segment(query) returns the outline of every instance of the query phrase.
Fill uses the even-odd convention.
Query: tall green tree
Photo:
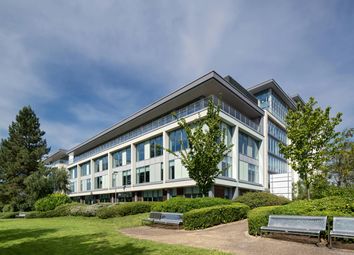
[[[0,187],[1,199],[3,204],[10,204],[17,209],[25,209],[27,195],[25,190],[26,188],[24,181],[27,177],[38,170],[42,157],[50,151],[44,138],[45,132],[40,129],[40,123],[38,118],[29,105],[21,109],[16,117],[16,120],[9,127],[9,135],[7,139],[2,139],[0,146],[0,172],[1,182]]]
[[[69,177],[67,171],[63,168],[47,168],[42,164],[41,164],[38,171],[34,172],[23,181],[26,187],[27,198],[26,202],[28,208],[33,208],[34,204],[37,200],[55,192],[62,193],[66,193],[68,190],[69,181]]]
[[[216,106],[210,98],[208,105],[207,113],[204,118],[200,118],[193,123],[189,123],[182,117],[178,122],[179,126],[185,130],[188,138],[189,148],[183,148],[183,143],[181,142],[182,149],[180,153],[182,165],[188,170],[189,176],[191,179],[195,180],[200,192],[205,196],[211,188],[216,177],[221,173],[222,169],[218,169],[218,164],[222,161],[233,145],[227,145],[225,141],[225,130],[223,130],[221,126],[220,109],[219,105]],[[170,152],[177,156],[179,156],[174,152],[167,150]]]
[[[341,144],[339,148],[330,161],[328,168],[328,174],[331,179],[338,187],[343,186],[348,186],[354,184],[354,143],[352,139],[354,135],[354,128],[350,128],[352,129],[347,129],[342,132],[340,137],[341,139]]]
[[[342,113],[337,113],[335,117],[330,117],[330,107],[326,107],[324,110],[316,106],[317,103],[312,96],[305,105],[298,104],[296,110],[289,110],[289,111],[286,117],[286,123],[287,135],[291,142],[289,145],[280,144],[280,152],[288,159],[293,170],[295,170],[303,181],[307,192],[307,198],[310,199],[310,186],[314,179],[316,173],[322,173],[330,159],[332,158],[340,145],[340,133],[335,131],[335,127],[341,122]]]

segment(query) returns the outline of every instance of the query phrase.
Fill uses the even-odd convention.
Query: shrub
[[[41,199],[40,199],[35,202],[35,209],[38,211],[49,211],[54,209],[58,206],[64,204],[69,203],[71,202],[70,198],[66,195],[65,194],[53,193],[55,194],[51,194]]]
[[[110,204],[97,204],[89,205],[77,203],[71,203],[67,204],[64,204],[57,207],[53,210],[42,212],[39,211],[35,212],[30,212],[27,216],[26,214],[26,218],[47,218],[52,217],[71,216],[75,216],[92,217],[96,216],[97,211],[102,208],[110,206]]]
[[[219,205],[225,205],[230,204],[233,202],[225,199],[217,198],[206,197],[202,198],[190,198],[176,197],[165,201],[158,204],[152,208],[153,211],[166,212],[171,212],[184,213],[192,210],[201,208],[214,206]]]
[[[115,217],[120,217],[128,215],[132,215],[141,213],[150,212],[152,207],[152,206],[157,203],[151,202],[129,202],[127,203],[115,205],[108,207],[102,208],[97,211],[97,217],[104,219]]]
[[[184,228],[190,230],[207,228],[216,225],[236,221],[243,219],[247,217],[247,213],[250,209],[250,207],[244,204],[238,203],[234,203],[230,205],[220,205],[209,207],[191,210],[192,211],[186,212],[183,216],[183,222]]]
[[[334,216],[354,216],[354,209],[351,205],[354,201],[353,196],[345,198],[346,197],[328,197],[320,199],[312,200],[299,200],[283,206],[263,207],[258,208],[251,210],[248,214],[248,218],[249,234],[254,235],[260,234],[260,227],[268,224],[268,217],[270,214],[287,215],[297,215],[320,216],[328,216],[328,221],[330,225],[332,221]]]
[[[282,205],[287,204],[291,201],[284,197],[277,196],[273,194],[265,192],[248,192],[243,195],[238,197],[238,198],[234,201],[246,204],[252,208],[252,209],[257,207],[266,206]]]
[[[247,216],[248,220],[248,231],[250,235],[256,235],[260,234],[260,227],[262,226],[266,226],[268,223],[268,216],[275,213],[272,212],[274,212],[276,208],[277,208],[281,206],[267,206],[265,207],[260,207],[249,211]]]
[[[15,216],[19,213],[17,212],[2,212],[4,213],[0,213],[0,219],[6,219],[15,218]]]

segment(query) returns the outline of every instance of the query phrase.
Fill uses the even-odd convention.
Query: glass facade
[[[202,195],[197,186],[192,186],[194,187],[188,187],[184,188],[184,191],[185,197],[190,198],[202,197]]]
[[[271,173],[286,173],[288,170],[288,165],[286,159],[284,158],[283,154],[280,153],[280,144],[286,144],[287,142],[286,143],[287,138],[285,130],[279,127],[274,123],[269,120],[268,123],[268,135],[269,133],[268,140],[268,172]]]
[[[81,176],[86,176],[91,174],[90,167],[90,162],[87,162],[85,163],[81,165],[80,164],[81,172]]]
[[[258,100],[259,104],[260,107],[268,110],[282,122],[285,123],[285,118],[287,114],[288,110],[288,108],[284,102],[270,89],[263,91],[255,95]]]
[[[131,185],[131,170],[126,170],[128,171],[123,171],[122,175],[123,177],[122,182],[124,186]]]
[[[77,183],[75,180],[74,182],[70,182],[70,188],[69,186],[70,192],[77,192]]]
[[[77,167],[76,166],[74,167],[69,169],[69,171],[70,179],[74,179],[77,178]]]
[[[163,199],[163,191],[161,190],[151,190],[147,191],[143,191],[143,200],[146,201],[162,201]]]
[[[95,189],[102,189],[103,187],[103,176],[99,176],[101,177],[96,177],[95,180]]]
[[[145,143],[141,143],[137,145],[136,148],[136,160],[139,161],[144,160],[145,158]]]
[[[108,170],[108,157],[106,154],[105,156],[98,158],[94,160],[94,164],[95,172],[99,172],[103,171]]]
[[[91,179],[84,179],[86,180],[82,180],[80,181],[81,191],[90,191],[91,189]]]
[[[239,163],[239,178],[240,180],[254,183],[259,183],[259,170],[257,165],[244,161],[240,160]]]
[[[113,153],[112,154],[112,165],[113,167],[117,167],[129,164],[131,163],[131,148],[130,146],[126,148]]]
[[[181,149],[186,149],[189,147],[187,135],[185,130],[183,129],[178,129],[169,133],[169,146],[170,150],[174,152],[181,151]]]
[[[150,148],[150,158],[161,156],[163,153],[163,140],[162,136],[162,135],[149,140]]]
[[[174,160],[170,160],[169,163],[169,179],[175,179],[175,162]]]
[[[259,148],[260,142],[245,134],[241,132],[239,134],[239,153],[249,157],[251,158],[258,159],[259,155]]]
[[[145,183],[149,183],[150,181],[150,170],[149,166],[146,166],[142,167],[136,168],[136,183],[138,184]]]

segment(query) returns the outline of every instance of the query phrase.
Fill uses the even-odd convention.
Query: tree
[[[223,171],[218,168],[218,164],[224,159],[225,155],[229,152],[232,145],[228,146],[225,142],[225,130],[222,130],[221,125],[221,119],[219,115],[220,111],[220,106],[215,106],[212,100],[210,98],[208,105],[207,113],[206,117],[199,119],[192,123],[187,123],[185,119],[181,118],[178,122],[179,126],[185,130],[188,138],[189,148],[183,148],[183,143],[181,142],[182,149],[180,153],[182,165],[188,169],[189,177],[196,181],[196,183],[204,197],[211,188],[214,182],[214,179]],[[175,152],[168,150],[171,153],[177,156]]]
[[[43,137],[45,132],[40,129],[40,122],[36,115],[29,105],[22,108],[16,117],[16,120],[9,127],[9,137],[6,139],[2,139],[0,146],[0,174],[1,182],[0,187],[1,199],[3,204],[10,204],[17,209],[25,209],[27,196],[25,191],[26,187],[24,181],[27,177],[38,170],[42,157],[50,151],[47,145],[46,141]]]
[[[33,173],[25,179],[24,184],[25,182],[27,197],[27,208],[33,208],[35,202],[39,199],[45,197],[50,194],[57,192],[60,193],[64,193],[68,191],[69,178],[67,172],[64,168],[47,168],[41,163],[39,170]]]
[[[310,199],[310,186],[313,181],[316,174],[321,172],[339,147],[340,143],[339,132],[335,132],[335,128],[341,121],[342,113],[337,113],[335,117],[330,118],[330,106],[323,110],[319,107],[315,108],[316,102],[314,98],[311,97],[305,105],[298,104],[296,110],[289,110],[289,111],[286,117],[286,123],[287,135],[291,142],[289,145],[280,144],[280,151],[289,162],[293,170],[295,170],[303,181],[307,192],[307,198]]]
[[[340,138],[341,138],[341,142],[340,146],[338,150],[334,155],[329,164],[328,169],[328,174],[332,182],[334,182],[338,187],[343,186],[348,186],[354,184],[354,143],[351,139],[354,134],[354,130],[353,128],[347,129],[342,132]]]

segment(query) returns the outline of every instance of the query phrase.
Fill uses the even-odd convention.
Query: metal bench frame
[[[274,233],[283,233],[287,234],[298,235],[317,236],[318,238],[318,242],[320,242],[321,238],[321,232],[326,230],[327,222],[327,217],[325,216],[310,216],[276,215],[270,215],[269,217],[268,226],[262,226],[261,229],[261,236],[263,236],[263,232]],[[304,227],[300,228],[296,226],[291,226],[291,220],[301,220],[305,222],[308,221],[312,221],[316,220],[323,221],[322,226],[317,228],[312,228],[314,229]],[[288,219],[290,224],[288,226],[280,227],[273,226],[270,224],[272,221],[276,221],[278,219],[283,219],[287,220]]]
[[[354,229],[352,229],[338,230],[338,226],[337,224],[341,222],[344,223],[344,227],[349,225],[345,224],[347,222],[353,222],[354,225],[354,217],[334,217],[333,220],[333,230],[331,231],[330,232],[328,236],[329,247],[332,248],[332,236],[333,238],[337,237],[342,238],[347,238],[354,239]]]
[[[151,212],[149,216],[149,218],[145,219],[142,220],[144,225],[144,223],[157,224],[167,225],[176,226],[179,228],[183,223],[182,216],[184,215],[180,213],[176,213],[158,212]],[[180,219],[169,219],[170,217],[168,216],[172,216],[172,218],[173,218],[176,217]]]

